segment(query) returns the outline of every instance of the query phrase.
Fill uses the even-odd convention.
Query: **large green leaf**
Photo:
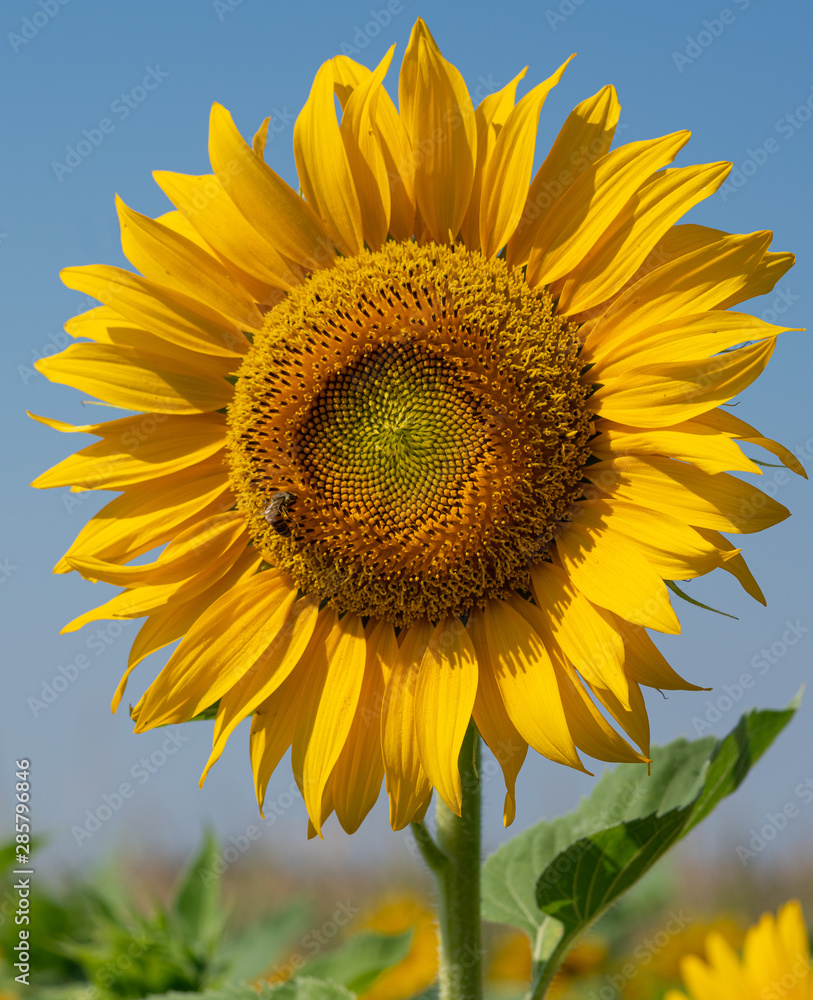
[[[736,789],[750,769],[794,715],[797,701],[784,710],[753,711],[742,718],[735,729],[721,742],[711,737],[691,742],[682,738],[663,748],[653,748],[651,777],[641,765],[623,764],[604,774],[589,798],[583,799],[575,812],[549,822],[540,822],[501,848],[485,862],[483,873],[483,916],[489,920],[511,924],[525,930],[532,938],[535,962],[541,967],[554,953],[563,954],[571,940],[651,867],[659,857],[703,819],[721,799]]]
[[[328,954],[314,958],[305,968],[306,974],[335,981],[357,992],[362,992],[370,988],[381,974],[404,959],[409,951],[412,937],[411,931],[396,935],[365,931],[357,934],[350,938],[338,949]]]

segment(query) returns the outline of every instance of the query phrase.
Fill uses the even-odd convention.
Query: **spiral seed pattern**
[[[316,273],[267,314],[265,326],[242,365],[230,414],[229,462],[232,482],[254,539],[270,563],[286,568],[303,591],[314,592],[340,611],[387,618],[399,625],[469,610],[486,599],[528,589],[528,561],[543,557],[557,524],[578,496],[592,423],[580,374],[576,328],[555,315],[551,295],[529,290],[521,273],[459,246],[422,245],[390,242],[380,251],[339,260],[333,268]],[[275,532],[263,515],[271,497],[281,489],[297,497],[286,515],[287,533]]]

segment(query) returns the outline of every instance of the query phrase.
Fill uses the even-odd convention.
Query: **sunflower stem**
[[[459,817],[438,797],[436,812],[436,849],[447,861],[434,871],[437,888],[440,935],[440,1000],[478,1000],[482,997],[480,891],[481,786],[479,774],[480,738],[473,723],[470,723],[460,753],[459,761],[462,789],[462,809]]]
[[[439,873],[448,862],[447,856],[438,848],[424,822],[413,822],[411,826],[413,834],[424,861],[433,873]]]

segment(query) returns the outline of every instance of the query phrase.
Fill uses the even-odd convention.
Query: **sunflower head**
[[[400,626],[467,612],[493,598],[530,590],[529,562],[546,551],[557,527],[578,495],[592,427],[575,326],[555,314],[550,293],[530,290],[520,273],[457,244],[419,246],[411,241],[341,259],[331,269],[315,275],[272,310],[242,366],[228,421],[231,480],[255,543],[271,563],[285,568],[302,591],[315,593],[339,612],[386,619]],[[268,507],[282,493],[290,498],[289,530],[281,532]]]
[[[770,289],[794,261],[791,254],[769,252],[770,233],[735,236],[677,220],[722,183],[730,164],[670,165],[689,137],[686,131],[611,148],[620,106],[609,85],[576,106],[534,173],[537,126],[542,105],[568,64],[516,99],[522,74],[475,106],[463,80],[419,19],[403,56],[396,105],[384,85],[393,50],[372,70],[341,55],[321,66],[293,133],[300,194],[264,161],[268,119],[248,144],[220,104],[211,109],[209,175],[155,174],[174,209],[153,220],[119,203],[123,250],[138,273],[105,266],[66,269],[64,282],[104,303],[66,324],[77,343],[36,365],[48,378],[74,386],[133,415],[79,428],[37,417],[58,430],[90,432],[102,439],[43,474],[35,484],[121,492],[87,524],[55,569],[122,586],[124,592],[66,626],[70,630],[99,618],[145,618],[113,702],[117,706],[130,673],[148,654],[180,640],[168,663],[131,712],[139,730],[214,714],[211,767],[241,719],[252,717],[250,742],[258,799],[287,749],[316,833],[333,810],[346,830],[356,830],[386,784],[395,829],[423,816],[434,790],[457,812],[462,802],[458,755],[472,717],[507,779],[505,822],[514,818],[514,783],[529,746],[553,760],[583,770],[580,751],[602,760],[647,761],[650,731],[640,686],[693,689],[664,660],[646,630],[680,631],[666,584],[723,569],[764,600],[739,551],[726,536],[760,530],[788,516],[784,507],[729,472],[760,473],[739,442],[760,446],[803,475],[796,458],[725,407],[762,372],[781,330],[731,307]]]

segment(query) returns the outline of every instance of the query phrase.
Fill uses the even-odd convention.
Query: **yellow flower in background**
[[[105,618],[145,618],[112,706],[119,705],[129,673],[150,653],[182,639],[166,666],[132,710],[138,731],[185,721],[216,706],[211,768],[240,720],[253,715],[250,743],[258,800],[288,747],[315,833],[334,810],[344,829],[355,832],[375,802],[385,777],[394,829],[423,817],[435,788],[452,810],[460,812],[459,750],[471,716],[506,774],[505,823],[514,817],[514,783],[529,746],[552,760],[585,771],[578,750],[603,761],[647,760],[650,730],[640,686],[696,690],[672,670],[645,631],[680,632],[664,580],[687,580],[720,568],[732,573],[753,598],[764,598],[729,534],[756,532],[787,517],[787,509],[729,471],[760,473],[738,442],[761,445],[800,475],[797,459],[723,406],[761,374],[783,329],[729,308],[769,290],[794,262],[791,254],[769,252],[770,232],[738,236],[676,220],[721,185],[730,164],[668,167],[690,136],[686,131],[610,149],[620,109],[610,85],[575,107],[532,178],[539,111],[567,64],[515,101],[520,75],[475,107],[463,81],[419,19],[400,70],[398,110],[382,85],[393,51],[372,71],[340,55],[321,66],[293,135],[302,198],[263,161],[268,119],[248,145],[220,104],[211,109],[209,175],[155,174],[176,210],[152,220],[119,203],[124,253],[140,274],[102,265],[66,269],[63,280],[104,303],[65,326],[80,342],[36,365],[44,375],[136,414],[79,428],[38,416],[48,426],[101,437],[39,478],[34,485],[122,492],[86,525],[56,568],[126,588],[65,628]],[[633,748],[596,708],[596,700],[638,748]],[[165,544],[154,562],[131,562]]]
[[[360,921],[360,927],[380,933],[397,935],[412,929],[413,934],[409,952],[403,960],[378,978],[372,987],[360,995],[360,1000],[406,1000],[419,994],[435,981],[438,970],[438,940],[435,914],[422,900],[410,894],[398,894],[380,901],[373,911]]]
[[[664,1000],[811,1000],[813,996],[813,971],[810,959],[810,944],[801,906],[797,900],[791,900],[780,909],[776,917],[769,913],[763,914],[758,923],[746,932],[741,959],[721,934],[712,932],[706,940],[706,962],[694,955],[686,956],[681,965],[682,977],[688,992],[668,991]]]
[[[652,934],[649,929],[629,950],[626,956],[619,959],[610,971],[611,977],[619,973],[631,962],[636,973],[626,980],[623,990],[624,1000],[649,1000],[661,996],[664,988],[680,980],[680,966],[688,954],[701,955],[705,952],[706,940],[712,933],[721,938],[734,950],[741,947],[745,932],[743,924],[734,916],[720,914],[710,920],[692,919],[687,924],[680,920],[678,933],[669,934],[662,931]]]

